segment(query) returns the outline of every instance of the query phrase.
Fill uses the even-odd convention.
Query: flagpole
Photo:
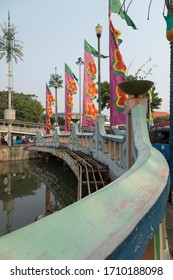
[[[46,107],[46,114],[45,118],[46,130],[46,136],[48,134],[47,123],[47,86],[46,89],[46,101],[45,99]]]
[[[83,63],[84,65],[84,62],[83,62],[81,57],[79,57],[77,62],[76,63],[78,66],[79,64],[79,129],[81,129],[81,67]]]
[[[49,132],[47,124],[48,120],[48,116],[47,112],[48,104],[47,97],[48,99],[47,92],[47,85],[46,87],[46,116],[45,120],[46,124],[46,135],[50,133]]]

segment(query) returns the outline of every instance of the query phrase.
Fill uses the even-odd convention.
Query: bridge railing
[[[14,120],[11,126],[10,130],[12,134],[21,134],[36,135],[38,129],[43,128],[43,129],[45,128],[45,124],[39,123],[26,122],[17,120]],[[8,124],[4,119],[0,119],[0,132],[4,133],[8,133]]]
[[[149,140],[144,111],[146,110],[147,106],[146,100],[142,99],[132,100],[128,100],[127,107],[126,118],[127,120],[126,131],[116,130],[116,135],[108,134],[106,132],[104,122],[104,116],[98,115],[93,133],[83,133],[79,132],[77,124],[72,130],[71,134],[65,136],[70,138],[65,147],[75,150],[80,150],[86,153],[92,154],[93,157],[108,165],[111,172],[112,178],[120,178],[120,185],[124,184],[124,177],[128,190],[128,185],[131,185],[132,196],[129,194],[131,198],[136,195],[133,192],[134,188],[137,194],[141,181],[144,187],[156,195],[148,197],[148,202],[154,201],[152,205],[153,209],[161,199],[163,204],[159,206],[162,211],[159,211],[158,215],[156,214],[155,219],[160,222],[163,217],[166,206],[166,199],[169,187],[169,169],[165,160],[152,146]],[[163,257],[163,250],[161,253],[161,248],[165,246],[165,240],[161,233],[165,227],[164,223],[159,227],[159,223],[155,224],[155,229],[151,235],[154,236],[154,232],[159,237],[160,241],[159,257]],[[154,192],[148,189],[153,188],[153,184],[156,188]],[[147,235],[148,245],[151,238]],[[60,147],[61,144],[57,142],[56,145]],[[141,197],[145,194],[140,193],[139,197]],[[121,185],[120,187],[118,196],[121,192]],[[130,199],[125,197],[125,201]],[[143,104],[142,105],[135,106],[137,104]],[[60,134],[57,131],[57,133],[60,138]],[[134,202],[138,205],[138,201]],[[163,168],[159,169],[161,165]],[[119,184],[117,180],[115,182]],[[158,190],[157,188],[158,184],[159,184]],[[142,218],[142,211],[141,213],[140,212]]]
[[[82,260],[87,259],[145,259],[145,251],[151,250],[149,258],[161,259],[165,257],[163,253],[166,250],[164,222],[163,223],[169,188],[169,169],[166,161],[162,155],[157,150],[153,148],[149,140],[146,122],[146,110],[142,105],[137,105],[131,109],[131,114],[128,116],[131,121],[131,138],[126,134],[126,139],[122,136],[116,136],[116,142],[122,145],[126,142],[133,142],[134,149],[129,152],[126,158],[131,160],[132,165],[128,171],[102,189],[59,211],[39,221],[0,238],[0,259],[70,259],[74,260],[78,259]],[[85,136],[91,139],[92,145],[90,151],[100,159],[102,155],[105,161],[107,157],[116,157],[115,148],[111,146],[114,138],[105,134],[102,121],[97,125],[95,129],[101,131],[100,135],[95,134]],[[43,151],[56,154],[61,146],[59,139],[64,136],[56,130],[55,134],[51,136],[43,137],[39,131],[38,136],[38,141],[37,146],[31,148],[37,151]],[[80,137],[84,138],[76,130],[76,137],[71,134],[64,134],[69,143],[63,143],[64,147],[80,147]],[[108,149],[106,155],[104,149],[96,150],[100,143],[100,138],[105,145],[105,141],[109,141]],[[85,149],[89,151],[89,147]]]
[[[94,127],[92,132],[80,132],[78,128],[78,124],[76,124],[72,127],[71,132],[60,131],[60,129],[56,128],[54,134],[45,135],[45,131],[44,133],[43,130],[39,130],[37,136],[37,146],[46,146],[59,148],[60,147],[68,148],[75,151],[79,150],[87,154],[92,154],[93,157],[109,166],[109,169],[113,178],[119,177],[122,174],[127,170],[127,156],[126,158],[127,150],[126,143],[125,141],[126,137],[125,132],[117,130],[116,135],[107,134],[105,129],[104,122],[105,124],[104,116],[100,115],[97,117],[95,129]]]

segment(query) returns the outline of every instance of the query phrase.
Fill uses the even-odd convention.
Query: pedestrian
[[[4,139],[4,145],[8,145],[8,134],[5,134]]]

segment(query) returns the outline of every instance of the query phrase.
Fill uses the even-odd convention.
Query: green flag
[[[67,64],[65,62],[65,72],[72,76],[73,76],[73,77],[78,83],[78,80],[74,73],[73,73]]]
[[[131,19],[123,9],[121,4],[119,0],[109,0],[109,6],[110,12],[116,13],[120,15],[122,19],[124,19],[126,21],[127,25],[131,26],[135,29],[137,29],[135,25]]]
[[[98,57],[98,51],[93,47],[85,40],[84,41],[85,50],[91,54],[95,57]],[[106,58],[110,56],[105,56],[101,54],[100,55],[101,58]]]

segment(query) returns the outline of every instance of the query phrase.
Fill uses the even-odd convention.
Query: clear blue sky
[[[95,32],[95,27],[99,22],[103,27],[103,31],[101,39],[101,52],[107,56],[109,52],[108,29],[108,0],[89,0],[85,1],[81,0],[66,1],[58,0],[31,0],[27,1],[19,0],[0,0],[1,4],[0,15],[0,24],[6,23],[9,9],[11,16],[11,22],[17,29],[18,33],[16,37],[24,43],[24,57],[23,62],[19,62],[13,66],[14,72],[14,91],[29,94],[36,94],[40,102],[45,106],[45,85],[49,80],[50,74],[54,73],[57,66],[57,73],[61,75],[64,81],[64,65],[66,62],[73,72],[78,76],[79,69],[76,63],[79,56],[83,58],[84,50],[84,38],[94,47],[97,48],[97,40]],[[124,21],[115,14],[113,15],[112,20],[115,27],[121,31],[121,38],[123,42],[119,48],[128,69],[128,74],[135,74],[140,67],[151,57],[152,61],[143,69],[147,71],[154,64],[152,75],[147,78],[155,82],[156,90],[163,99],[161,111],[169,111],[169,82],[170,60],[170,48],[169,43],[166,38],[166,25],[162,15],[164,3],[164,0],[153,0],[150,13],[150,20],[147,20],[148,7],[149,1],[143,0],[134,1],[129,9],[129,13],[139,30],[134,30],[126,25]],[[4,58],[0,63],[0,90],[5,90],[7,86],[7,66]],[[109,80],[109,60],[101,60],[101,81]],[[64,111],[64,88],[58,91],[58,112]],[[75,102],[74,111],[78,111],[78,96],[75,96]]]

